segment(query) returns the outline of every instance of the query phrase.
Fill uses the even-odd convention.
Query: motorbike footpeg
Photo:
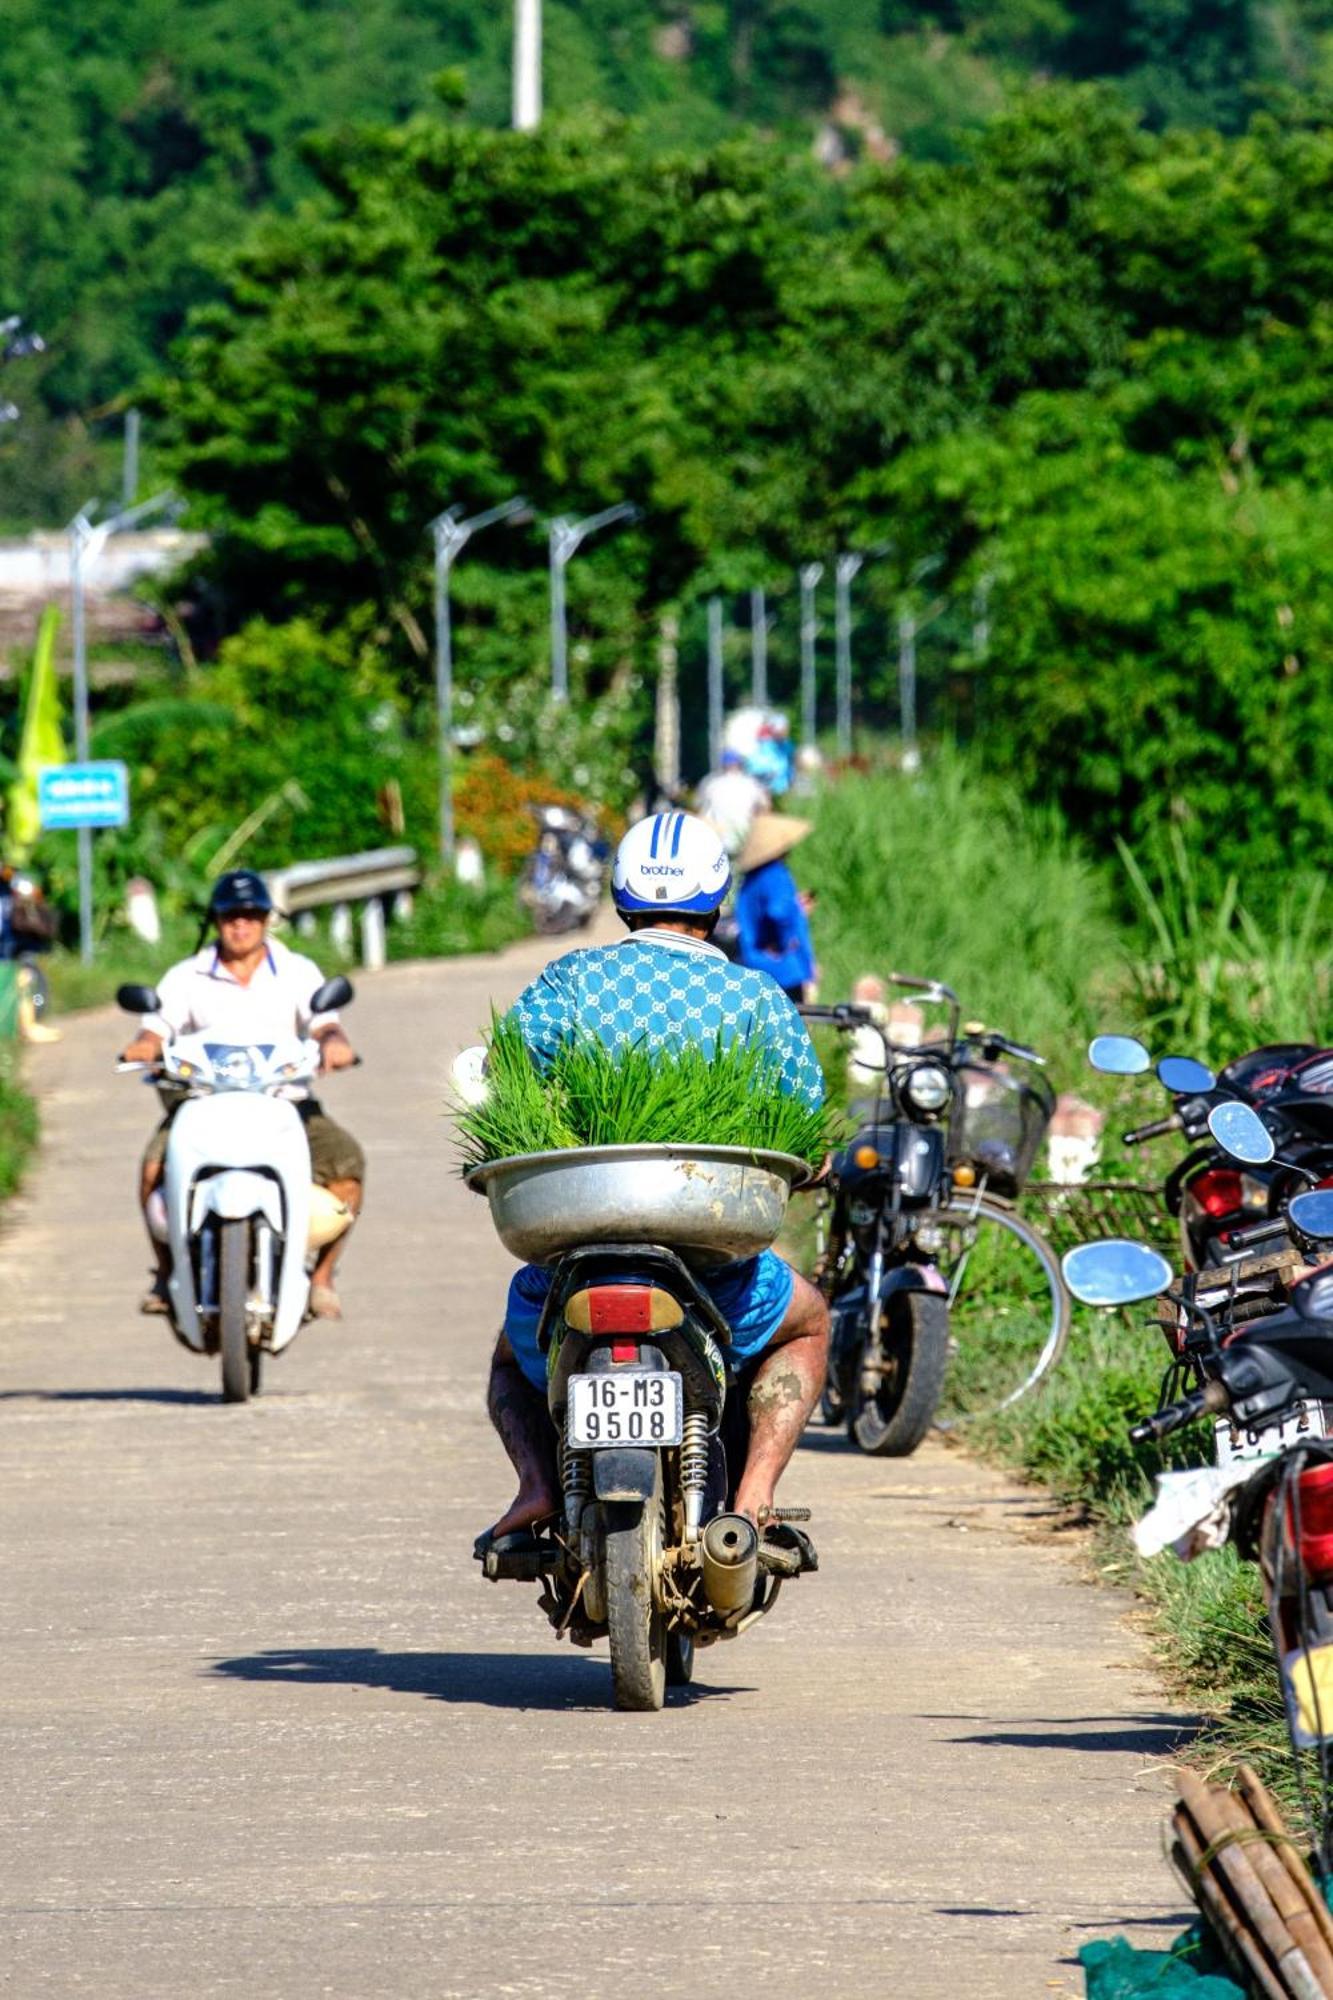
[[[789,1520],[769,1520],[762,1533],[758,1553],[759,1567],[769,1574],[784,1578],[794,1577],[802,1573],[817,1571],[819,1566],[818,1554],[808,1533]],[[789,1510],[808,1514],[809,1510]]]
[[[484,1579],[493,1581],[504,1580],[538,1581],[559,1562],[561,1551],[555,1541],[543,1540],[530,1534],[516,1533],[491,1541],[483,1539],[474,1552],[481,1562]]]

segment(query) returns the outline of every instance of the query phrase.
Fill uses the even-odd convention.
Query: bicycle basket
[[[970,1164],[992,1192],[1011,1198],[1019,1193],[1031,1172],[1054,1109],[1054,1094],[1045,1079],[1038,1075],[1015,1076],[1000,1066],[966,1061],[958,1066],[959,1096],[950,1129],[949,1165]]]

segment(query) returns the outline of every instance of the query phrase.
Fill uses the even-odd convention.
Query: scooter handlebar
[[[1227,1408],[1229,1399],[1225,1386],[1220,1380],[1213,1379],[1177,1402],[1165,1406],[1132,1427],[1129,1434],[1131,1442],[1140,1444],[1153,1442],[1196,1420],[1206,1412],[1219,1413]]]
[[[1228,1254],[1238,1252],[1282,1238],[1288,1234],[1288,1224],[1285,1217],[1276,1217],[1231,1232],[1227,1240]]]
[[[1179,1113],[1173,1112],[1167,1116],[1126,1132],[1122,1136],[1122,1143],[1127,1146],[1136,1146],[1147,1141],[1184,1128]]]

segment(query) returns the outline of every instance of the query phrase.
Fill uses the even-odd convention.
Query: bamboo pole
[[[1192,1895],[1241,1976],[1251,1981],[1264,2000],[1291,2000],[1267,1962],[1257,1939],[1246,1929],[1218,1879],[1205,1860],[1206,1846],[1186,1808],[1179,1806],[1173,1817],[1176,1840],[1184,1864],[1181,1871]]]
[[[1305,1898],[1274,1847],[1271,1833],[1258,1827],[1240,1796],[1220,1789],[1213,1794],[1221,1811],[1241,1838],[1243,1849],[1287,1930],[1303,1965],[1288,1969],[1289,1959],[1282,1960],[1283,1975],[1299,1996],[1303,1991],[1320,2000],[1333,1996],[1333,1958]]]
[[[1184,1770],[1178,1778],[1183,1801],[1206,1846],[1211,1868],[1224,1882],[1273,1967],[1280,1969],[1293,1949],[1291,1937],[1273,1905],[1247,1853],[1235,1842],[1227,1817],[1220,1804],[1221,1794],[1212,1792],[1201,1780]],[[1320,2000],[1316,1988],[1309,2000]],[[1299,2000],[1307,2000],[1303,1992]]]
[[[1303,1860],[1295,1840],[1288,1829],[1272,1796],[1251,1766],[1242,1763],[1236,1771],[1238,1786],[1257,1824],[1275,1837],[1276,1851],[1307,1901],[1326,1944],[1333,1952],[1333,1919],[1317,1882]]]

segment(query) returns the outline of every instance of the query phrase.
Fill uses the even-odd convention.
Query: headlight
[[[253,1084],[255,1076],[254,1063],[246,1050],[233,1048],[220,1053],[214,1060],[214,1073],[219,1084],[233,1088],[246,1089]]]
[[[953,1093],[950,1072],[938,1063],[927,1062],[912,1067],[902,1079],[900,1087],[902,1095],[911,1108],[925,1114],[939,1113],[949,1102]]]

